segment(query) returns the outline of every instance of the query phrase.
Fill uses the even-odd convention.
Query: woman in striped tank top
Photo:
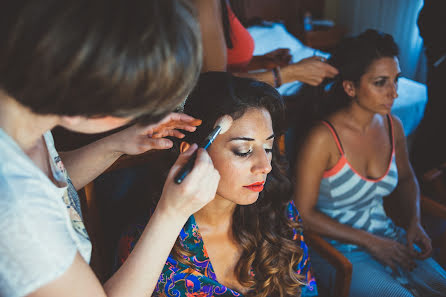
[[[311,118],[318,119],[300,146],[297,158],[295,200],[306,227],[320,234],[352,262],[353,270],[350,296],[446,296],[446,272],[429,256],[432,250],[431,242],[420,223],[419,188],[409,161],[403,128],[400,121],[390,114],[392,105],[397,96],[397,84],[400,71],[398,60],[398,48],[391,36],[369,30],[359,36],[342,41],[328,62],[341,71],[336,79],[315,88],[307,86],[302,92],[313,106],[309,111],[315,111]],[[383,197],[393,192],[401,199],[401,210],[410,222],[406,231],[399,227],[386,215],[383,206]],[[316,253],[312,253],[312,259],[321,292],[325,287],[329,293],[331,285],[334,281],[334,269]]]

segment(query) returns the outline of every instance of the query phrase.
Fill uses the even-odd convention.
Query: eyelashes
[[[241,157],[245,157],[249,156],[252,152],[252,150],[247,151],[249,152],[245,152],[233,151],[233,153],[237,156]]]
[[[236,151],[238,150],[233,150],[233,152],[236,156],[243,157],[247,157],[251,155],[253,151],[252,150],[251,148],[250,150],[246,152]],[[273,152],[273,149],[265,149],[265,153],[266,152],[269,154]]]

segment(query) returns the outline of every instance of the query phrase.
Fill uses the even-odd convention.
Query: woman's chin
[[[237,204],[240,205],[250,205],[254,203],[258,200],[259,196],[259,193],[251,193],[250,195],[246,195],[243,199],[239,200]]]

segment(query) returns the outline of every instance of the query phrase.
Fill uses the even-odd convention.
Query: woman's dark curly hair
[[[274,88],[264,83],[246,78],[240,78],[224,72],[209,72],[201,75],[199,82],[186,101],[183,112],[203,120],[203,124],[193,133],[186,136],[184,140],[190,143],[199,143],[210,133],[216,120],[223,115],[231,115],[234,120],[240,118],[249,108],[267,109],[271,115],[275,136],[272,161],[272,170],[268,175],[265,185],[265,190],[261,192],[256,203],[244,206],[238,205],[234,211],[232,229],[235,241],[241,246],[243,250],[235,270],[239,282],[250,289],[248,296],[299,296],[303,278],[296,273],[297,265],[301,259],[302,253],[299,243],[293,240],[293,230],[301,230],[300,224],[287,218],[286,213],[286,208],[291,196],[291,185],[286,175],[287,164],[284,157],[278,152],[278,143],[279,137],[283,132],[284,105],[280,95]],[[179,261],[184,261],[183,255],[189,255],[177,240],[173,253]],[[253,268],[254,275],[250,274]]]
[[[327,63],[338,69],[339,73],[335,78],[326,78],[320,85],[315,87],[308,85],[304,85],[294,99],[298,102],[298,110],[294,111],[295,119],[296,135],[298,136],[297,147],[299,147],[306,134],[314,123],[326,118],[330,115],[350,105],[353,99],[345,93],[343,86],[343,81],[351,81],[358,87],[361,77],[367,72],[371,64],[378,59],[386,57],[398,57],[399,51],[398,47],[391,35],[369,29],[358,36],[347,38],[340,42],[333,52]]]

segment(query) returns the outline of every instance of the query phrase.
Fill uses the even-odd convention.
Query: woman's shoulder
[[[321,145],[330,143],[332,141],[333,135],[331,127],[329,122],[325,120],[323,120],[314,124],[308,132],[307,141],[311,143],[314,143],[314,145]]]
[[[336,133],[333,127],[329,122],[325,121],[319,121],[312,126],[309,131],[302,145],[302,149],[306,150],[312,154],[317,154],[320,156],[321,153],[325,153],[329,154],[332,152],[337,152],[337,138]]]
[[[389,114],[388,116],[391,120],[393,131],[393,132],[397,138],[400,135],[404,135],[404,131],[402,122],[399,118],[399,117],[393,114]]]

